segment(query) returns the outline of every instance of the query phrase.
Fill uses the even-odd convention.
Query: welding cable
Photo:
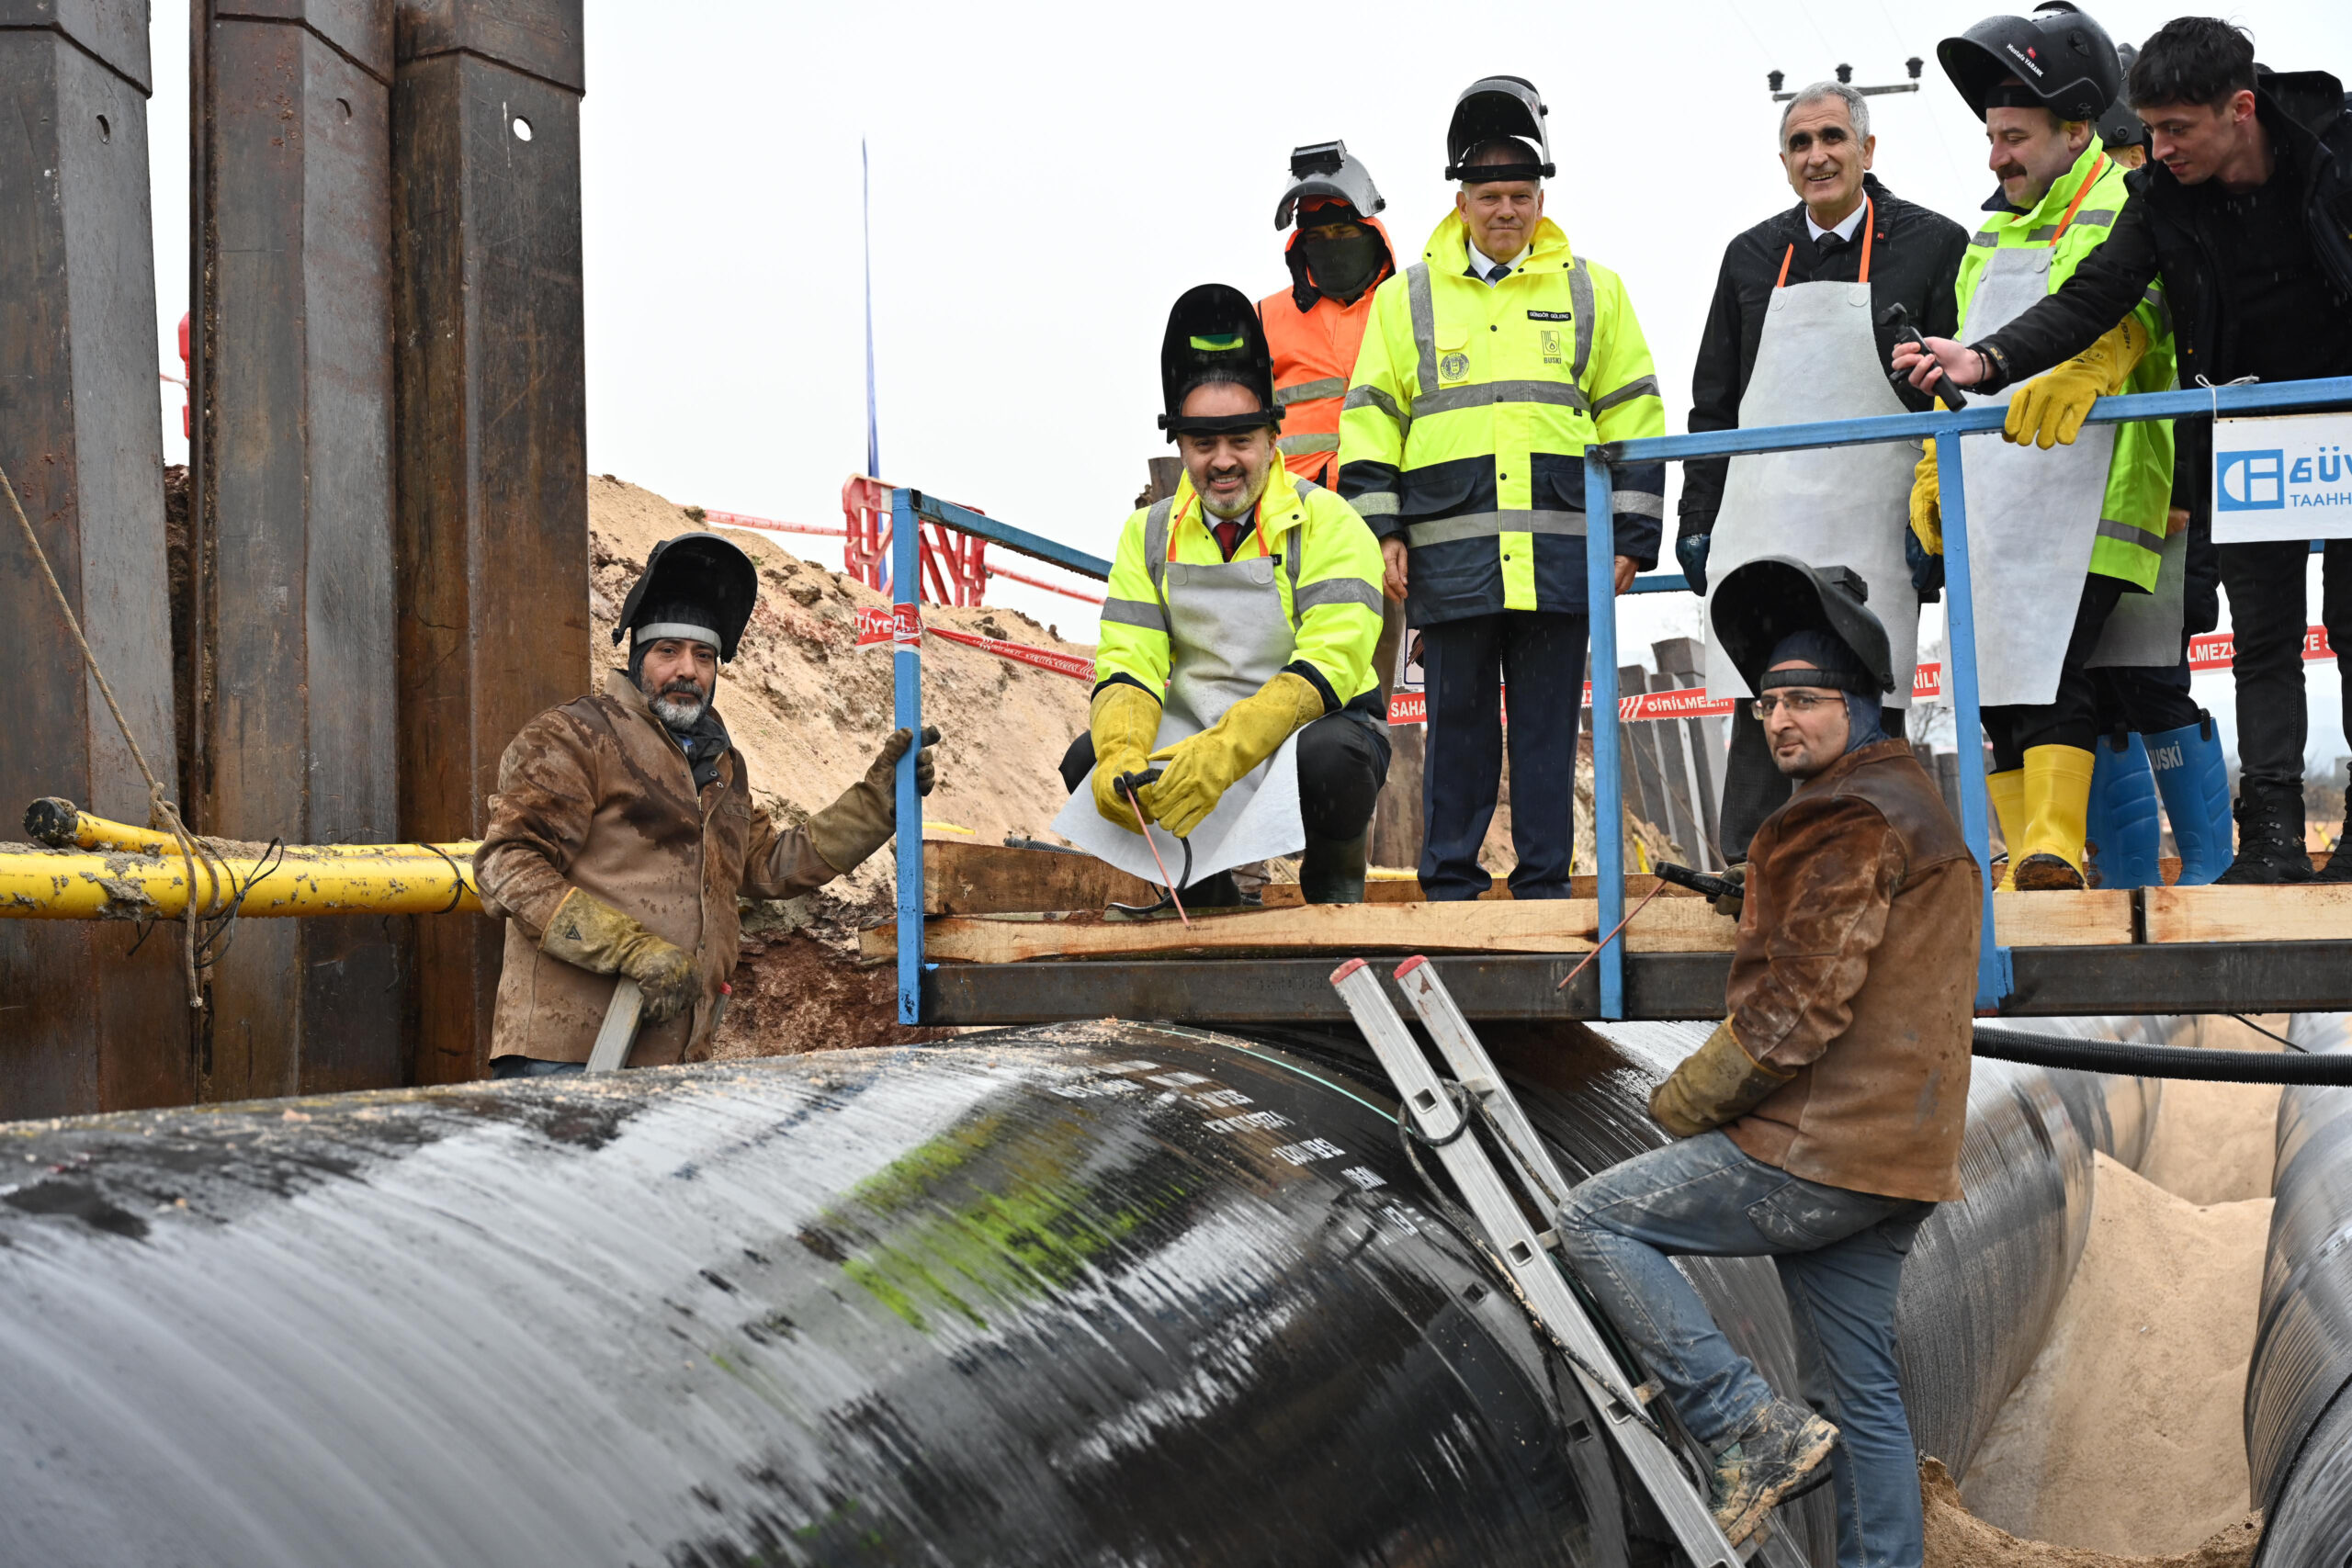
[[[2153,1046],[2063,1037],[1978,1026],[1974,1034],[1973,1055],[2043,1067],[2173,1079],[2295,1086],[2352,1087],[2352,1054],[2290,1054]]]

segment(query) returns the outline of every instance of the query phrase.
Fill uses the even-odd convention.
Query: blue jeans
[[[1668,1255],[1773,1258],[1789,1301],[1806,1401],[1840,1430],[1832,1462],[1839,1568],[1918,1568],[1925,1550],[1917,1459],[1897,1380],[1893,1322],[1901,1268],[1930,1204],[1812,1183],[1748,1156],[1719,1130],[1648,1151],[1581,1182],[1570,1194],[1557,1223],[1564,1252],[1575,1271],[1662,1384],[1683,1425],[1712,1454],[1736,1441],[1773,1394],[1752,1363],[1736,1351]]]

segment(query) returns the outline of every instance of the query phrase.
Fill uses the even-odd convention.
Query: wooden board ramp
[[[1597,900],[1484,901],[1277,908],[1197,916],[1189,928],[1173,919],[1109,920],[1091,911],[934,917],[925,922],[925,957],[939,962],[1012,964],[1049,959],[1357,952],[1556,954],[1589,952],[1599,937]],[[2133,939],[2131,894],[2120,891],[1996,895],[1996,920],[2004,942],[2020,947],[2127,944]],[[1721,953],[1733,950],[1736,924],[1702,899],[1660,897],[1636,914],[1623,941],[1636,953]],[[885,924],[862,932],[862,952],[874,959],[896,955],[896,926]]]

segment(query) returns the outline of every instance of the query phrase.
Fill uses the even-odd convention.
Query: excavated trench
[[[1668,1555],[1562,1365],[1418,1184],[1376,1067],[1343,1042],[1099,1022],[750,1063],[0,1126],[0,1367],[16,1416],[0,1432],[0,1561],[235,1564],[922,1562],[1654,1562]],[[1921,1446],[1961,1474],[2045,1335],[2087,1230],[2093,1150],[2135,1162],[2154,1110],[2146,1084],[1979,1060],[1972,1098],[1964,1202],[1940,1207],[1917,1241],[1901,1302],[1906,1390]],[[1703,1032],[1652,1023],[1491,1043],[1572,1176],[1657,1142],[1645,1094]],[[2306,1354],[2272,1378],[2309,1418],[2257,1478],[2280,1523],[2344,1495],[2346,1400],[2317,1399]],[[1724,1329],[1783,1388],[1797,1384],[1787,1314],[1769,1262],[1692,1266]],[[1784,1511],[1762,1562],[1831,1562],[1826,1491]],[[2342,1187],[2312,1205],[2352,1214]]]

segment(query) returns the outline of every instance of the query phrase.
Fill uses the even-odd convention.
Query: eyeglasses
[[[1802,717],[1832,702],[1842,702],[1842,697],[1799,690],[1780,694],[1769,694],[1756,698],[1751,705],[1752,716],[1760,722],[1770,720],[1776,707],[1785,706],[1792,716]]]

